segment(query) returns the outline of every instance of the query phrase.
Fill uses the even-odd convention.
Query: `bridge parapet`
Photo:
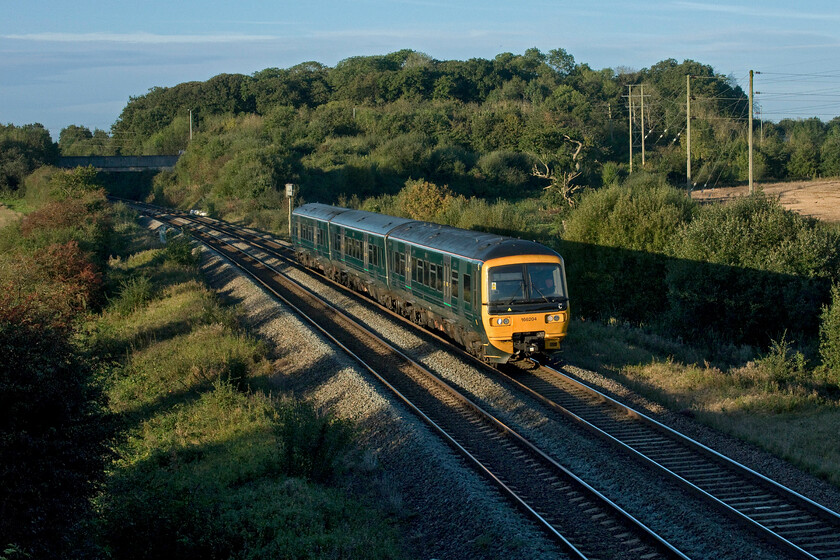
[[[168,170],[172,170],[179,159],[180,155],[165,155],[161,156],[72,156],[60,157],[58,166],[62,168],[69,168],[84,167],[91,165],[101,171],[110,171],[114,172],[125,171]]]

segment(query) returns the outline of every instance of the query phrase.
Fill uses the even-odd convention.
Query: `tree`
[[[546,59],[548,65],[558,73],[562,77],[566,77],[573,73],[576,67],[575,58],[565,50],[560,48],[550,50]]]
[[[446,186],[442,187],[421,179],[407,181],[398,196],[398,209],[401,214],[412,219],[428,221],[435,221],[437,217],[442,214],[455,198],[450,189]]]
[[[24,178],[35,169],[43,165],[55,163],[58,156],[58,148],[52,141],[48,131],[41,124],[37,123],[18,127],[14,125],[0,125],[0,190],[17,191],[23,184]]]

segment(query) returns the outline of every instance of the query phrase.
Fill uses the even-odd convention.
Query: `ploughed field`
[[[840,178],[775,183],[756,183],[754,187],[774,196],[778,196],[783,206],[802,215],[816,218],[830,222],[840,222]],[[724,201],[748,194],[748,186],[744,186],[696,190],[692,192],[692,197],[699,201]]]

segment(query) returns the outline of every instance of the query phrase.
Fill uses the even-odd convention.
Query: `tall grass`
[[[234,312],[226,310],[198,278],[198,270],[181,249],[174,260],[167,248],[156,248],[112,260],[112,270],[118,279],[108,307],[91,323],[86,341],[91,348],[118,360],[103,377],[110,409],[122,428],[103,493],[97,501],[103,546],[115,557],[131,559],[168,557],[247,558],[286,557],[302,558],[399,557],[396,534],[382,516],[328,485],[355,454],[354,427],[299,400],[263,393],[252,380],[272,375],[273,365],[268,346],[240,330]]]

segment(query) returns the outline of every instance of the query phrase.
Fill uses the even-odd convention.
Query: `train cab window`
[[[528,281],[530,288],[530,295],[531,299],[542,299],[551,301],[565,297],[561,268],[554,263],[536,264],[527,264]]]
[[[519,264],[494,267],[488,273],[490,289],[489,290],[489,299],[491,303],[496,302],[502,302],[511,303],[525,300],[525,282],[523,276],[523,266]]]
[[[565,288],[561,266],[555,263],[528,263],[493,267],[488,272],[488,300],[490,307],[490,312],[501,312],[512,307],[525,311],[551,310],[556,309],[566,301]]]

